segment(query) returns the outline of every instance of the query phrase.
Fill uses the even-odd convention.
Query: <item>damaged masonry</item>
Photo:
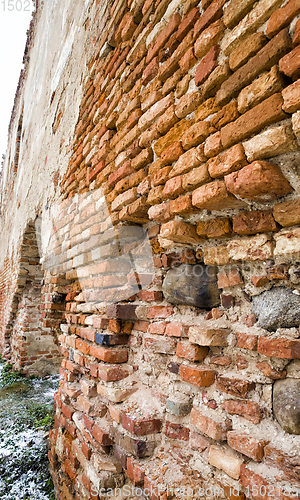
[[[2,357],[26,374],[60,374],[59,390],[55,395],[55,425],[49,436],[49,459],[57,500],[93,500],[109,498],[268,500],[293,500],[300,495],[300,81],[300,2],[296,0],[144,0],[88,0],[84,3],[61,0],[38,3],[31,25],[9,130],[8,146],[1,174],[0,339]]]

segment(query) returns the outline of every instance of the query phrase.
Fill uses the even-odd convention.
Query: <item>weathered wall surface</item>
[[[129,484],[145,487],[151,500],[171,498],[290,499],[299,496],[300,478],[300,331],[300,255],[299,146],[300,128],[300,3],[295,0],[246,0],[156,1],[120,0],[110,4],[98,3],[74,6],[64,1],[46,5],[38,11],[32,45],[11,128],[9,148],[2,177],[2,282],[1,289],[3,346],[13,350],[14,319],[21,243],[28,223],[39,217],[39,241],[44,277],[41,300],[44,328],[49,328],[61,348],[61,383],[56,398],[56,427],[51,433],[50,461],[58,499],[101,499],[109,489]],[[22,308],[31,292],[24,286]]]

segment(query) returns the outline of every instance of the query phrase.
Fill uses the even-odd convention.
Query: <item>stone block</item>
[[[216,268],[210,266],[206,266],[202,264],[193,265],[189,264],[182,264],[181,266],[171,269],[167,273],[163,283],[163,292],[166,299],[173,304],[184,304],[202,308],[209,308],[217,306],[220,302],[219,293],[217,286],[216,272],[217,272]]]
[[[276,419],[284,430],[289,434],[300,435],[300,422],[299,422],[300,406],[299,394],[300,388],[300,379],[288,379],[275,381],[273,395],[273,409]]]
[[[289,289],[284,287],[276,287],[252,298],[252,311],[258,319],[258,325],[263,328],[267,329],[271,331],[280,328],[289,328],[298,325],[300,320],[300,297]]]

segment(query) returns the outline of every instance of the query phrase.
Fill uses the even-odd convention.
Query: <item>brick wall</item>
[[[61,380],[55,399],[56,410],[55,427],[51,432],[49,457],[58,500],[104,498],[112,488],[132,485],[146,488],[150,500],[191,497],[265,500],[273,498],[287,500],[299,496],[300,478],[299,438],[300,340],[299,237],[300,86],[299,73],[300,3],[294,0],[225,1],[221,0],[140,2],[128,0],[90,10],[87,25],[97,24],[97,32],[88,39],[91,58],[66,172],[61,172],[60,195],[53,213],[51,238],[42,259],[44,273],[44,327],[60,328]],[[67,106],[56,116],[53,132],[59,135],[62,117],[68,116]],[[51,300],[52,286],[61,301]],[[3,302],[8,294],[3,287]]]

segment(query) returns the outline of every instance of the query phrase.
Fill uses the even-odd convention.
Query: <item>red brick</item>
[[[177,141],[176,141],[165,149],[162,154],[161,157],[162,165],[169,165],[178,160],[178,159],[184,152],[184,151],[181,145],[181,142]]]
[[[233,196],[227,191],[224,181],[216,181],[204,185],[198,188],[193,192],[192,196],[192,200],[193,206],[196,206],[198,208],[210,210],[222,210],[228,208],[241,208],[246,205],[244,203]]]
[[[257,351],[262,354],[269,357],[273,357],[283,359],[300,359],[300,340],[296,339],[276,338],[263,337],[259,337]]]
[[[218,280],[218,288],[225,288],[237,285],[243,283],[243,280],[240,273],[239,269],[235,268],[231,268],[230,270],[223,270],[219,272],[217,276]]]
[[[210,125],[208,121],[200,121],[190,126],[187,130],[182,137],[182,145],[185,151],[194,147],[201,143],[207,138],[211,131]]]
[[[280,71],[294,80],[300,77],[300,47],[296,46],[294,49],[282,58],[280,59],[279,63],[279,67]]]
[[[237,347],[254,351],[258,349],[257,348],[258,336],[249,334],[241,333],[237,332]]]
[[[192,91],[194,92],[188,92],[181,97],[177,103],[175,107],[175,113],[178,118],[183,118],[194,111],[200,104],[202,100],[201,92],[197,91]],[[189,123],[186,124],[189,125]]]
[[[271,16],[268,22],[266,30],[266,35],[270,38],[277,34],[281,29],[286,27],[300,11],[300,6],[298,0],[289,0],[285,6],[281,8],[276,10]]]
[[[96,346],[91,346],[90,349],[90,355],[95,357],[105,362],[112,363],[121,363],[126,362],[128,357],[128,353],[126,350],[113,348],[107,348]]]
[[[183,441],[188,441],[189,439],[189,432],[190,432],[188,428],[182,425],[166,421],[166,432],[165,430],[166,437],[173,439],[177,439]]]
[[[100,428],[98,424],[94,423],[94,424],[91,431],[92,436],[96,439],[96,441],[104,446],[109,446],[113,443],[112,442],[109,436],[108,432]]]
[[[156,57],[151,60],[151,61],[146,67],[143,72],[142,79],[142,81],[143,85],[147,85],[148,81],[149,82],[157,75],[159,67],[159,62],[158,57]]]
[[[220,420],[216,415],[215,419],[204,414],[202,414],[194,408],[191,411],[190,420],[191,424],[195,426],[199,430],[213,439],[218,440],[226,440],[227,432],[230,428],[230,424],[228,421]]]
[[[150,306],[147,316],[148,319],[161,318],[163,319],[168,317],[172,315],[174,312],[174,308],[171,306],[152,306],[151,308]]]
[[[245,235],[253,235],[258,233],[271,232],[277,230],[277,226],[273,216],[271,210],[258,210],[256,211],[244,212],[232,218],[233,227],[233,231],[238,234]]]
[[[299,20],[298,20],[295,26],[295,29],[293,39],[293,44],[294,46],[299,45],[300,41],[300,24]]]
[[[148,53],[146,58],[146,62],[149,63],[152,59],[152,58],[156,56],[160,50],[161,49],[163,48],[167,41],[174,32],[177,29],[181,22],[181,17],[179,13],[177,13],[173,15],[166,27],[161,31],[156,40],[153,46],[149,48]]]
[[[167,203],[163,203],[156,205],[152,206],[148,211],[149,220],[150,219],[154,219],[155,221],[163,223],[169,221],[171,217],[170,208],[170,204],[169,202]]]
[[[259,131],[268,125],[286,118],[288,116],[282,111],[283,100],[280,93],[276,93],[245,113],[236,120],[224,126],[221,130],[221,139],[223,147],[227,148]]]
[[[272,472],[268,476],[267,473],[268,469],[261,472],[261,475],[248,468],[247,464],[242,464],[241,468],[240,481],[241,485],[248,490],[252,497],[256,500],[271,500],[275,496],[276,500],[292,500],[296,496],[292,494],[284,493],[285,489],[279,487],[279,483],[275,481]],[[272,477],[272,479],[266,480],[266,477]]]
[[[208,439],[201,435],[195,432],[191,432],[190,435],[189,444],[191,448],[201,452],[205,450],[210,446],[210,442]]]
[[[190,213],[194,211],[194,209],[192,205],[192,196],[190,195],[186,195],[170,201],[170,214],[173,215]]]
[[[204,13],[196,23],[194,29],[194,37],[198,36],[200,32],[204,30],[207,26],[211,24],[222,16],[223,12],[223,7],[226,1],[227,0],[213,0],[213,1],[205,11]]]
[[[248,393],[255,388],[255,383],[245,380],[234,378],[225,377],[221,375],[217,375],[217,388],[221,391],[235,396],[244,398]]]
[[[135,485],[133,486],[139,486],[143,484],[145,475],[143,466],[141,464],[137,463],[134,462],[131,457],[127,457],[127,475],[132,483]]]
[[[222,20],[218,20],[203,31],[200,35],[195,42],[194,47],[195,56],[199,59],[203,57],[208,53],[210,49],[220,41],[223,36],[225,27]]]
[[[183,337],[187,337],[188,335],[188,329],[189,327],[184,325],[180,323],[168,323],[166,326],[166,335],[168,336]]]
[[[189,69],[193,67],[197,62],[197,60],[195,57],[193,47],[190,47],[181,59],[180,58],[179,65],[183,74],[188,73]]]
[[[281,379],[285,378],[287,373],[286,370],[282,370],[274,368],[266,361],[262,361],[264,362],[258,362],[256,365],[257,368],[265,374],[263,375],[265,375],[273,380]]]
[[[215,380],[215,371],[208,368],[198,368],[191,366],[181,365],[180,368],[179,373],[182,380],[199,387],[205,387],[209,386],[213,384]]]
[[[129,371],[119,366],[115,366],[111,365],[112,366],[99,365],[98,368],[98,377],[107,382],[116,381],[121,380],[125,378],[130,375]]]
[[[195,8],[191,9],[187,16],[184,19],[179,26],[176,34],[176,38],[181,42],[184,38],[190,31],[193,27],[195,23],[200,16],[200,12],[198,8],[194,7]]]
[[[257,462],[262,461],[264,454],[264,448],[268,443],[270,441],[259,439],[255,437],[248,434],[241,433],[237,431],[229,431],[227,434],[227,439],[229,446]]]
[[[139,436],[144,435],[160,432],[162,425],[161,420],[153,418],[137,419],[129,415],[124,413],[122,416],[122,426],[131,433]]]
[[[257,424],[262,420],[263,416],[263,412],[261,408],[258,404],[249,401],[233,400],[228,400],[221,404],[222,409],[230,414],[235,415],[239,415],[250,421],[255,424]]]
[[[289,193],[293,191],[293,190],[286,178],[283,175],[279,167],[265,161],[256,161],[248,165],[247,165],[237,172],[233,172],[225,177],[225,182],[227,190],[231,193],[240,197],[263,202],[270,201]]]
[[[178,342],[177,345],[176,351],[176,355],[179,357],[184,358],[190,361],[203,361],[203,360],[207,355],[208,351],[208,347],[202,347],[186,342]]]
[[[206,56],[204,56],[200,63],[197,67],[195,75],[195,83],[198,87],[205,81],[213,70],[217,67],[218,63],[218,57],[220,49],[219,45],[214,45],[210,50]]]
[[[83,341],[79,339],[76,339],[75,345],[76,349],[80,350],[83,354],[89,354],[90,346],[88,343]]]

